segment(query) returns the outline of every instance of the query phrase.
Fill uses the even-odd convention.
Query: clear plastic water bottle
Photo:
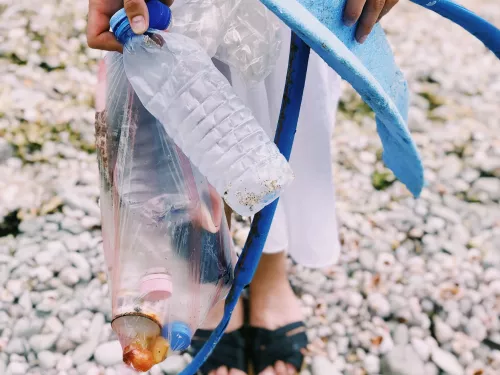
[[[134,35],[123,10],[116,13],[111,20],[112,29],[116,37],[125,46],[123,57],[126,74],[138,97],[149,112],[162,123],[166,132],[215,188],[233,210],[243,216],[253,215],[278,197],[293,179],[293,173],[288,163],[254,117],[251,111],[235,93],[227,80],[216,68],[207,53],[193,40],[181,34],[154,29],[166,29],[170,21],[170,9],[157,0],[148,2],[150,9],[150,30],[142,36]]]
[[[100,66],[98,92],[96,96],[96,140],[101,186],[100,204],[102,219],[103,244],[112,299],[112,326],[122,345],[124,362],[138,371],[147,371],[154,365],[163,361],[169,352],[183,350],[189,346],[192,336],[213,306],[227,295],[233,280],[233,270],[236,258],[231,248],[232,242],[224,213],[221,197],[166,133],[162,124],[146,110],[136,95],[125,74],[122,54],[108,53]]]

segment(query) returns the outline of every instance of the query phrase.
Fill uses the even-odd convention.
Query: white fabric
[[[340,78],[318,55],[311,51],[304,93],[295,140],[290,162],[295,174],[295,180],[282,196],[264,249],[264,253],[274,253],[286,250],[296,262],[308,267],[325,267],[334,263],[338,260],[340,249],[335,208],[335,194],[333,180],[331,148],[331,141],[340,89]],[[257,86],[250,89],[246,88],[236,72],[230,69],[230,80],[237,93],[252,110],[257,120],[273,138],[281,105],[288,63],[290,39],[290,29],[283,24],[281,29],[283,44],[279,60],[273,73]],[[228,75],[227,69],[220,69],[224,74]]]

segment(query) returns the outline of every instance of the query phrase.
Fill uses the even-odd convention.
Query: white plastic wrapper
[[[281,21],[258,0],[243,0],[238,7],[220,44],[215,56],[218,60],[227,64],[235,69],[247,85],[252,86],[264,80],[275,67],[281,51],[282,43],[280,36]]]
[[[171,8],[173,17],[169,31],[176,33],[182,34],[196,41],[207,53],[212,58],[215,54],[217,49],[229,27],[231,20],[235,17],[235,13],[239,5],[246,0],[176,0]]]
[[[281,25],[279,19],[258,0],[177,0],[172,7],[172,24],[169,28],[169,31],[182,34],[198,42],[210,57],[214,57],[232,67],[238,72],[245,83],[250,86],[262,81],[274,69],[281,50],[281,40],[279,32]]]

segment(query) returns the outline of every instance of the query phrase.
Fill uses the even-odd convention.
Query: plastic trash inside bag
[[[182,34],[196,41],[207,53],[212,58],[215,54],[218,47],[229,27],[229,25],[234,18],[237,9],[243,0],[180,0],[174,2],[171,8],[173,16],[171,25],[168,29],[172,32]]]
[[[264,80],[276,65],[281,48],[281,39],[279,34],[280,20],[258,0],[177,0],[171,7],[173,15],[170,31],[184,35],[196,41],[207,53],[210,57],[214,57],[234,68],[239,74],[245,83],[251,86]]]
[[[262,81],[272,72],[275,67],[281,51],[282,43],[280,35],[281,21],[258,0],[245,0],[239,4],[218,47],[215,58],[233,67],[247,85],[252,86]]]
[[[214,305],[226,296],[233,281],[234,255],[221,197],[166,134],[162,125],[142,106],[125,75],[122,54],[110,52],[100,64],[99,83],[96,98],[96,141],[101,185],[100,205],[102,220],[103,241],[112,301],[112,326],[122,345],[124,362],[137,371],[146,371],[154,365],[163,361],[170,352],[184,350],[190,345],[191,337]]]

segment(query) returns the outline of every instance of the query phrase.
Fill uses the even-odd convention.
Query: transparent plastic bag
[[[167,135],[163,126],[142,106],[125,74],[122,54],[109,52],[100,65],[98,90],[96,98],[96,141],[101,184],[100,202],[104,248],[112,300],[113,316],[112,327],[122,344],[124,361],[138,371],[147,371],[155,364],[164,360],[168,352],[187,349],[192,335],[215,304],[226,296],[232,283],[235,256],[231,249],[231,240],[220,196]]]
[[[282,43],[280,35],[281,24],[279,19],[258,0],[244,0],[238,6],[219,45],[215,56],[218,60],[227,64],[236,70],[247,85],[252,86],[264,80],[272,71],[275,67],[281,51]]]

